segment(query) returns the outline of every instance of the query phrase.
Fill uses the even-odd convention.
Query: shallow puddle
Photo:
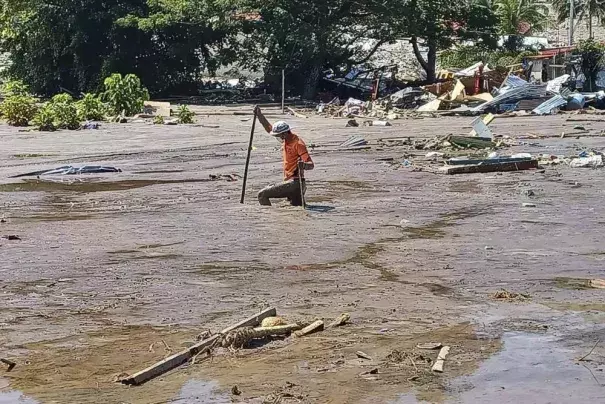
[[[590,370],[575,362],[573,352],[567,348],[557,345],[554,337],[537,334],[521,333],[516,332],[503,334],[504,349],[483,363],[474,375],[456,378],[446,388],[448,397],[444,403],[497,403],[504,404],[529,403],[533,404],[602,402],[604,394],[603,388],[595,380]],[[418,400],[413,392],[401,396],[392,404],[413,404],[423,402]],[[602,372],[596,372],[598,377]]]
[[[141,188],[154,185],[173,184],[189,183],[208,182],[212,180],[208,179],[194,179],[172,180],[143,180],[103,181],[66,181],[62,182],[34,179],[16,183],[0,184],[0,192],[43,192],[66,191],[85,193],[127,190]]]
[[[3,391],[3,386],[8,385],[8,382],[4,384],[4,379],[0,379],[0,404],[13,404],[17,403],[22,404],[38,404],[38,401],[25,396],[24,394],[18,391],[11,390]]]
[[[229,395],[220,391],[218,383],[198,380],[190,380],[184,385],[179,393],[178,397],[168,402],[173,403],[203,403],[226,404],[233,403]]]

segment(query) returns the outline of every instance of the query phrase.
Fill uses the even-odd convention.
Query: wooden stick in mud
[[[246,187],[247,183],[248,173],[251,156],[253,145],[253,141],[255,129],[257,118],[257,112],[255,108],[254,115],[250,137],[248,150],[243,181],[242,191],[240,203],[244,205]]]
[[[0,357],[0,362],[1,362],[7,365],[8,366],[7,371],[8,372],[10,372],[16,365],[16,363],[7,359],[1,358]]]
[[[444,346],[440,351],[437,359],[431,370],[434,372],[437,372],[442,373],[446,356],[449,354],[450,348],[449,346]]]
[[[317,321],[299,331],[298,331],[293,334],[297,337],[300,337],[313,333],[317,331],[322,331],[324,328],[324,322],[320,320]]]
[[[350,321],[350,315],[347,313],[343,313],[333,322],[327,327],[329,328],[338,327],[342,326],[346,324]]]
[[[232,326],[226,328],[219,333],[197,343],[192,346],[153,365],[121,381],[125,385],[139,385],[171,370],[181,365],[199,353],[210,348],[222,334],[225,334],[242,327],[251,327],[258,326],[264,318],[277,316],[276,308],[269,308],[256,315],[250,317]]]

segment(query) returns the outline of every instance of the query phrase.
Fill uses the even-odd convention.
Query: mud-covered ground
[[[399,140],[469,133],[472,118],[452,117],[400,120],[391,127],[345,128],[346,119],[288,119],[311,148],[317,168],[308,175],[308,211],[278,203],[269,208],[256,205],[256,191],[281,178],[279,143],[257,129],[245,205],[239,203],[242,181],[227,174],[242,175],[251,123],[248,116],[224,114],[233,108],[198,108],[197,126],[156,126],[142,122],[103,125],[99,130],[39,133],[0,126],[0,235],[18,235],[21,240],[0,239],[0,356],[18,363],[10,373],[0,367],[0,402],[83,403],[135,403],[310,402],[314,403],[515,402],[599,402],[605,395],[605,290],[588,287],[587,279],[604,278],[605,169],[573,169],[567,166],[549,166],[533,171],[446,176],[432,173],[422,151],[412,150]],[[271,342],[260,348],[221,353],[179,369],[139,387],[126,387],[114,381],[192,344],[199,333],[209,329],[215,332],[269,306],[275,306],[279,314],[292,321],[332,320],[343,312],[351,314],[352,324],[302,338]],[[501,151],[571,155],[585,149],[605,150],[605,122],[587,114],[497,119],[490,127],[499,135],[521,137],[518,145]],[[116,166],[123,173],[73,177],[15,179],[10,176],[69,164]],[[429,372],[437,352],[416,349],[422,342],[439,342],[452,346],[442,375]],[[370,143],[370,150],[342,151],[337,146],[351,135],[363,135]],[[527,296],[509,300],[492,298],[501,288]],[[357,358],[356,351],[364,351],[372,360]],[[415,164],[409,168],[399,164],[406,159]],[[231,395],[236,384],[242,395]]]

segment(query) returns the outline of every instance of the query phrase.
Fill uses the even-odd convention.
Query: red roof
[[[566,46],[568,47],[563,47],[547,49],[540,51],[540,56],[546,56],[550,57],[555,56],[562,53],[568,53],[572,52],[575,48],[575,46]]]

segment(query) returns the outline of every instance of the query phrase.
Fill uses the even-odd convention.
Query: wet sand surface
[[[604,278],[605,246],[603,242],[605,171],[554,166],[532,171],[445,176],[396,164],[408,158],[417,167],[426,167],[425,153],[388,140],[469,133],[472,118],[452,117],[400,120],[391,127],[345,128],[346,119],[287,118],[311,148],[317,169],[309,173],[307,212],[278,201],[273,207],[258,207],[255,192],[281,178],[279,143],[257,130],[245,205],[239,203],[242,180],[229,174],[242,175],[251,121],[242,116],[202,115],[219,108],[196,108],[198,124],[220,126],[155,126],[144,123],[104,124],[100,130],[49,133],[23,132],[4,126],[0,127],[0,235],[18,235],[22,240],[0,239],[0,356],[18,362],[10,373],[0,369],[0,403],[13,403],[21,396],[38,403],[195,403],[250,402],[371,403],[580,402],[605,398],[605,290],[588,287],[588,279]],[[176,370],[139,387],[125,387],[114,381],[188,346],[205,330],[217,331],[271,305],[279,314],[292,321],[332,320],[344,311],[351,314],[352,324],[302,338],[271,342],[259,348],[223,353]],[[592,115],[499,118],[489,127],[498,135],[519,136],[530,133],[555,137],[521,140],[503,153],[527,152],[570,155],[585,149],[605,150],[605,137],[576,137],[605,131],[605,122]],[[10,176],[67,165],[114,165],[124,172],[98,175],[15,179]],[[440,342],[451,347],[443,375],[429,372],[438,352],[417,350],[417,343]],[[336,148],[351,135],[364,135],[372,149],[345,152]],[[500,288],[528,296],[507,300],[492,298]],[[359,359],[354,352],[365,351],[373,360]],[[234,384],[243,392],[239,397],[230,394]],[[577,361],[596,346],[584,361]]]

